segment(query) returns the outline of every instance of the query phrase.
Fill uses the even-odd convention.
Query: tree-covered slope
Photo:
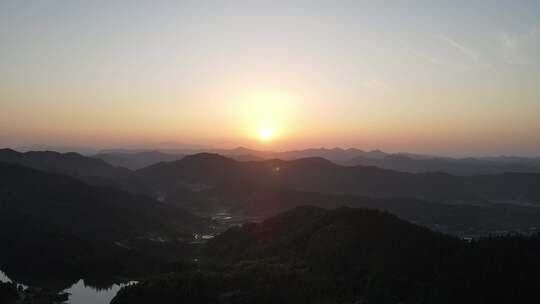
[[[403,221],[389,214],[373,210],[344,208],[329,211],[313,207],[299,207],[257,224],[249,224],[229,230],[208,243],[205,249],[203,262],[177,272],[165,274],[143,281],[139,285],[123,288],[112,303],[177,303],[181,302],[196,303],[527,303],[536,295],[536,277],[540,267],[540,237],[511,236],[485,239],[468,243]]]

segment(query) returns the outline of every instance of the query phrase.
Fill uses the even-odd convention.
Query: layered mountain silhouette
[[[294,150],[281,152],[265,151],[260,151],[242,147],[228,150],[219,150],[199,151],[202,152],[207,152],[220,154],[234,158],[235,156],[242,155],[251,155],[263,159],[274,159],[291,160],[304,158],[319,157],[324,158],[333,162],[342,164],[347,162],[356,157],[365,157],[371,159],[381,159],[391,154],[389,154],[379,150],[366,151],[353,148],[344,149],[340,148],[326,149],[328,148],[314,148],[299,150]],[[423,157],[420,155],[410,155],[412,156]]]
[[[461,201],[478,202],[519,202],[525,204],[540,204],[540,174],[522,173],[509,173],[494,175],[483,175],[467,177],[454,176],[442,173],[405,173],[368,166],[359,166],[351,167],[337,165],[323,158],[306,158],[292,161],[272,160],[257,162],[240,162],[215,154],[204,153],[199,155],[188,156],[181,160],[167,163],[160,163],[134,172],[133,177],[148,185],[156,192],[166,196],[173,188],[186,187],[193,189],[218,188],[229,188],[242,189],[258,187],[276,187],[325,193],[356,195],[370,197],[418,198],[442,202],[457,202]]]
[[[293,160],[305,158],[318,157],[324,158],[338,164],[346,166],[355,166],[359,165],[372,166],[404,172],[416,173],[437,172],[467,176],[485,174],[496,174],[514,172],[540,173],[540,159],[534,158],[502,156],[498,157],[458,158],[442,157],[409,153],[389,153],[378,150],[367,151],[351,148],[347,149],[335,148],[331,149],[323,148],[318,148],[280,152],[266,151],[260,151],[242,147],[232,149],[204,149],[174,150],[165,152],[153,151],[115,151],[95,155],[94,157],[104,160],[115,166],[121,166],[132,169],[137,169],[164,161],[170,161],[182,158],[182,155],[190,155],[202,153],[213,153],[223,155],[240,161],[258,161],[274,159]]]
[[[286,161],[277,159],[260,161],[238,160],[211,153],[191,155],[176,161],[163,162],[134,171],[113,166],[103,161],[73,153],[39,152],[20,153],[9,149],[0,150],[0,159],[50,172],[66,174],[92,185],[111,188],[147,196],[171,206],[179,207],[201,214],[210,214],[225,210],[241,214],[264,217],[302,205],[314,205],[326,208],[334,208],[342,206],[367,207],[387,210],[405,219],[439,230],[464,235],[489,233],[489,231],[507,231],[528,229],[538,225],[539,211],[539,174],[515,173],[463,177],[440,173],[421,173],[415,174],[383,169],[371,166],[341,166],[322,158],[315,157]]]
[[[8,149],[2,149],[0,153],[0,161],[16,163],[29,167],[45,171],[73,176],[92,184],[114,186],[136,192],[147,192],[152,195],[166,196],[183,185],[191,190],[208,187],[221,188],[279,187],[298,190],[337,194],[347,194],[371,197],[397,197],[418,198],[441,201],[514,202],[526,204],[537,204],[540,200],[539,175],[530,173],[511,173],[478,175],[463,177],[434,172],[413,174],[383,169],[373,166],[341,166],[320,157],[305,158],[288,161],[276,159],[261,161],[236,161],[230,158],[210,153],[191,155],[177,161],[163,162],[143,168],[133,172],[128,169],[113,166],[104,161],[74,153],[40,152],[31,152],[21,153]],[[428,162],[432,159],[415,159],[404,156],[392,157],[394,163],[401,163],[400,159],[412,160],[416,162]],[[152,153],[146,154],[136,154],[153,157],[177,158],[181,155]],[[383,162],[391,156],[381,156],[378,162]],[[247,155],[245,149],[241,149],[238,155]],[[409,168],[402,171],[414,171]]]

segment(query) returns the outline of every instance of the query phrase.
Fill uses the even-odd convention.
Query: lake
[[[86,285],[84,280],[81,279],[70,287],[63,291],[70,294],[69,299],[67,303],[74,304],[109,304],[112,299],[121,288],[127,285],[133,284],[137,282],[131,282],[124,284],[113,284],[105,288],[97,288]],[[4,272],[0,271],[0,282],[11,282],[11,280]]]

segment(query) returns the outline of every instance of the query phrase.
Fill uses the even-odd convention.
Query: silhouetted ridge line
[[[15,163],[28,167],[49,172],[56,173],[65,174],[84,179],[89,182],[93,178],[99,178],[114,179],[124,177],[130,174],[131,171],[127,169],[114,167],[104,161],[84,156],[74,152],[62,153],[52,151],[36,152],[30,152],[22,153],[9,149],[0,150],[0,161]]]
[[[519,173],[462,177],[440,172],[428,173],[406,173],[370,166],[357,166],[353,167],[337,165],[323,158],[314,157],[287,161],[283,160],[273,160],[240,162],[217,154],[203,153],[186,157],[181,160],[169,163],[162,163],[135,171],[134,175],[161,193],[169,193],[172,187],[187,182],[192,184],[197,183],[206,187],[217,189],[229,188],[246,189],[254,189],[262,187],[270,187],[336,194],[347,194],[368,197],[418,198],[443,202],[461,201],[480,202],[489,201],[518,202],[540,204],[540,174],[526,173]]]
[[[217,153],[197,153],[199,154],[188,155],[184,157],[185,158],[179,161],[184,161],[188,162],[192,161],[201,162],[234,162],[234,159],[222,155]]]

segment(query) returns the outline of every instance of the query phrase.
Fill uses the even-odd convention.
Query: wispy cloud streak
[[[376,78],[372,78],[372,79],[367,80],[362,83],[362,86],[367,88],[369,89],[386,90],[390,90],[391,88],[386,82],[380,79]]]
[[[444,42],[458,50],[472,59],[476,61],[478,61],[478,55],[473,51],[462,44],[453,39],[450,38],[444,35],[437,35],[436,38]]]
[[[413,48],[408,48],[409,52],[418,57],[430,63],[438,66],[460,70],[468,70],[469,66],[458,64],[447,62],[440,59],[419,51]]]

